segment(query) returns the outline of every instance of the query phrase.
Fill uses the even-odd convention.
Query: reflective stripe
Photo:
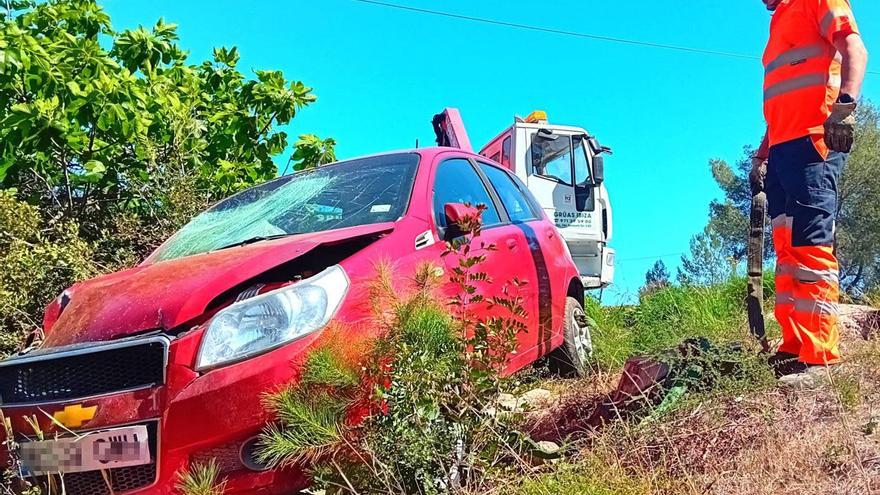
[[[839,306],[837,303],[830,301],[820,301],[812,300],[798,299],[794,301],[794,311],[812,314],[819,314],[831,316],[839,316]]]
[[[789,292],[778,292],[775,298],[775,303],[778,305],[791,304],[795,301],[793,293]]]
[[[784,52],[778,56],[772,61],[767,64],[765,68],[765,75],[787,65],[795,65],[798,63],[802,63],[809,59],[823,55],[828,54],[828,49],[826,45],[820,44],[816,44],[803,47],[794,48]]]
[[[793,220],[793,218],[783,214],[777,216],[772,219],[771,224],[773,229],[786,227],[791,228]]]
[[[764,101],[767,101],[778,96],[802,89],[815,86],[825,86],[829,80],[829,75],[822,73],[814,73],[792,78],[773,85],[764,90]],[[839,80],[837,84],[839,86]]]
[[[801,282],[811,283],[823,281],[835,284],[839,284],[839,270],[835,269],[825,270],[815,270],[803,267],[798,267],[794,273],[796,279]]]
[[[828,36],[828,31],[832,24],[835,19],[841,17],[849,18],[850,12],[844,9],[833,9],[826,13],[820,23],[821,34]]]
[[[797,267],[791,264],[787,263],[781,263],[777,262],[775,273],[776,277],[783,276],[792,276],[797,271]]]
[[[827,87],[828,86],[838,88],[841,86],[842,82],[842,76],[839,74],[831,74],[828,79]]]

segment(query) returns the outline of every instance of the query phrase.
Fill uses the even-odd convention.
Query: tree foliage
[[[336,161],[335,150],[336,141],[332,138],[323,139],[313,134],[305,134],[298,137],[300,138],[295,144],[296,150],[290,159],[294,162],[294,170],[299,171],[317,167],[326,164]]]
[[[681,256],[681,266],[678,271],[677,279],[681,285],[699,285],[708,286],[721,284],[731,276],[736,274],[737,260],[727,255],[734,250],[719,233],[709,226],[702,233],[695,236],[690,242],[690,254]]]
[[[3,18],[0,28],[0,187],[18,187],[19,197],[58,217],[78,220],[84,237],[93,241],[123,213],[132,213],[152,223],[167,215],[169,184],[185,178],[202,197],[201,205],[277,175],[273,157],[283,152],[288,143],[287,133],[277,128],[290,122],[299,110],[316,100],[312,90],[301,82],[288,82],[280,71],[259,70],[251,80],[238,70],[239,54],[237,48],[216,48],[212,60],[192,65],[178,44],[177,27],[160,19],[153,27],[114,32],[107,14],[92,0],[51,0],[45,3],[19,2]],[[332,140],[315,139],[324,145],[323,158],[332,157]]]
[[[653,266],[646,273],[646,280],[641,292],[645,293],[671,285],[670,274],[665,263],[661,260],[657,260]]]
[[[4,202],[15,202],[16,211],[33,207],[39,226],[19,236],[3,232],[4,237],[50,249],[62,242],[74,247],[95,266],[90,270],[69,272],[29,293],[34,300],[18,308],[37,320],[42,305],[72,281],[99,271],[109,271],[139,261],[187,220],[214,201],[278,175],[275,158],[288,147],[288,135],[282,128],[316,97],[303,82],[287,80],[279,70],[257,70],[250,78],[239,69],[240,54],[236,48],[215,48],[212,59],[193,64],[178,43],[177,27],[160,19],[153,27],[115,31],[106,12],[93,0],[9,0],[0,7],[0,190],[6,190]],[[293,159],[309,167],[334,160],[334,141],[306,134],[297,141]],[[3,266],[24,276],[30,270],[23,263]]]
[[[60,220],[48,224],[41,219],[38,210],[31,205],[15,200],[13,192],[0,190],[0,357],[18,347],[24,336],[40,326],[43,307],[64,288],[76,281],[96,274],[96,267],[92,260],[93,252],[90,245],[78,237],[75,224]]]
[[[858,124],[855,147],[848,160],[841,179],[837,237],[837,252],[841,265],[841,282],[844,290],[856,297],[880,285],[880,211],[880,139],[880,117],[876,106],[866,101],[857,111]],[[746,147],[741,159],[732,166],[722,160],[711,160],[710,165],[713,177],[723,193],[723,199],[710,203],[710,219],[705,233],[699,235],[692,244],[691,259],[703,258],[702,266],[708,270],[707,260],[714,257],[719,266],[711,271],[730,273],[730,262],[739,263],[744,261],[747,251],[747,237],[751,197],[748,178],[752,148]],[[773,255],[771,231],[767,225],[765,255],[769,260]],[[723,255],[710,255],[703,246],[712,246],[723,251]],[[707,273],[710,279],[715,276]]]

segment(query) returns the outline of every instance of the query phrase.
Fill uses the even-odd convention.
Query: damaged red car
[[[307,478],[294,469],[269,470],[255,459],[256,438],[271,418],[261,403],[261,395],[293,381],[296,375],[295,362],[322,338],[322,331],[331,321],[356,322],[368,317],[366,286],[375,275],[377,263],[389,262],[401,281],[427,260],[448,271],[455,259],[442,256],[445,241],[460,235],[455,221],[473,205],[484,203],[482,240],[498,247],[481,267],[495,282],[517,278],[529,282],[521,288],[529,318],[506,370],[512,373],[551,353],[565,372],[581,372],[591,348],[588,330],[581,326],[583,287],[565,243],[522,182],[509,171],[479,155],[450,148],[427,148],[350,160],[275,179],[232,196],[194,218],[139,266],[73,285],[47,307],[44,323],[45,338],[39,347],[0,362],[0,408],[12,427],[2,455],[17,459],[22,475],[38,481],[62,474],[67,495],[174,494],[178,473],[194,463],[216,460],[227,482],[226,493],[292,494],[306,486]],[[504,284],[486,285],[487,297]]]

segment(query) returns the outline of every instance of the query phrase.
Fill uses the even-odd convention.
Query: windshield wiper
[[[214,249],[214,251],[222,250],[230,248],[242,246],[264,241],[278,239],[291,236],[301,234],[298,232],[294,232],[292,233],[279,234],[264,236],[256,236],[240,241]]]

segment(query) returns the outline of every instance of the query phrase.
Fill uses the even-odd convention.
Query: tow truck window
[[[538,218],[536,214],[532,209],[530,203],[520,191],[508,173],[494,166],[482,163],[479,163],[480,168],[487,177],[498,195],[512,222],[523,222],[533,220]]]
[[[311,233],[370,224],[396,221],[404,214],[408,205],[419,160],[418,154],[402,153],[347,161],[285,176],[241,192],[219,203],[196,217],[173,236],[154,253],[151,261],[160,261],[203,253],[243,243],[296,234]]]
[[[588,158],[585,139],[584,136],[573,136],[572,139],[573,148],[575,184],[581,185],[592,184],[592,178]]]
[[[502,144],[502,151],[501,162],[505,166],[510,167],[510,161],[512,142],[512,136],[507,136],[504,140]]]
[[[533,137],[529,155],[530,169],[532,174],[551,178],[572,186],[571,140],[569,136],[563,136],[552,134],[548,135],[538,132]]]
[[[465,159],[450,159],[441,163],[437,169],[434,184],[434,200],[433,204],[435,217],[438,227],[446,228],[446,219],[444,209],[446,203],[468,203],[475,206],[479,204],[487,205],[482,215],[483,225],[490,226],[500,224],[500,217],[491,198],[482,181],[469,161]]]

